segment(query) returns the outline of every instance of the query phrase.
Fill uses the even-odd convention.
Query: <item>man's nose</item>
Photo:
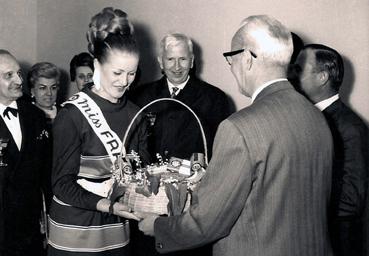
[[[180,62],[181,61],[177,60],[175,62],[175,69],[177,70],[181,68]]]
[[[23,82],[23,78],[21,74],[17,74],[16,77],[16,81],[14,81],[18,84],[22,84]]]

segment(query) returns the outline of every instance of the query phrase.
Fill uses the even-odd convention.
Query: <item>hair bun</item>
[[[119,9],[114,9],[111,7],[106,7],[99,13],[92,17],[87,34],[88,45],[88,49],[90,53],[94,55],[95,48],[95,44],[104,41],[110,34],[125,36],[129,36],[133,35],[134,30],[132,25],[128,19],[128,15],[123,11]]]

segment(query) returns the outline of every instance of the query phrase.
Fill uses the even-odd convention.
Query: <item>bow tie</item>
[[[17,117],[18,111],[17,109],[9,107],[8,107],[4,110],[3,115],[3,116],[8,118],[9,120],[11,119],[9,115],[9,112],[12,113],[13,116],[16,117]]]

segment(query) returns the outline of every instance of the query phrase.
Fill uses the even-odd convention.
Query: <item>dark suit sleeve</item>
[[[252,166],[247,145],[237,128],[230,122],[226,119],[220,126],[215,139],[213,158],[209,165],[207,172],[198,188],[193,194],[193,203],[189,210],[180,216],[166,217],[159,217],[155,222],[154,227],[155,235],[158,251],[161,253],[198,247],[211,242],[228,235],[241,212],[244,209],[246,201],[251,189],[252,181]]]
[[[341,193],[338,205],[338,216],[360,216],[364,207],[367,188],[368,162],[368,150],[369,148],[367,128],[361,124],[354,124],[341,128],[341,134],[343,142],[343,173]]]
[[[212,155],[212,148],[215,135],[217,130],[220,123],[227,118],[230,114],[230,106],[226,95],[222,92],[217,90],[211,94],[211,96],[208,102],[208,106],[204,107],[204,111],[200,112],[202,122],[205,121],[205,123],[203,123],[207,142],[209,160]]]

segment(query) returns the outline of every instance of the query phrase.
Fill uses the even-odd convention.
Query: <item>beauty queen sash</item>
[[[78,92],[72,96],[66,101],[62,104],[72,104],[77,107],[86,119],[93,130],[104,146],[108,154],[113,166],[119,156],[121,151],[122,146],[122,142],[118,135],[111,129],[106,120],[100,108],[86,93],[82,92]],[[78,183],[85,189],[100,196],[107,197],[112,186],[114,181],[113,179],[110,179],[101,183],[87,181],[86,179],[78,179],[77,183]],[[80,170],[81,173],[81,167]]]

